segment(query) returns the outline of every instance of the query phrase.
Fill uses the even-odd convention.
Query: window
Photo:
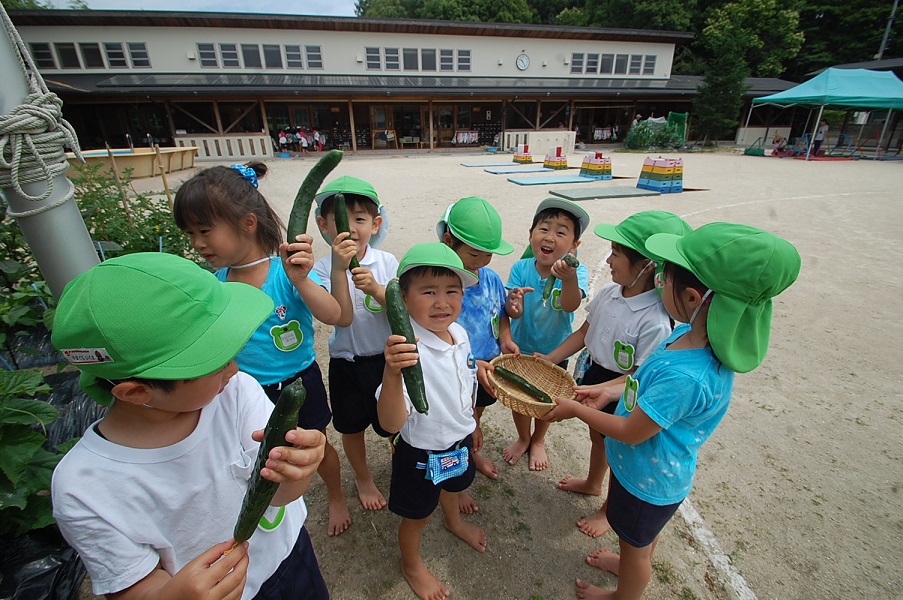
[[[440,71],[454,71],[454,50],[450,49],[441,49],[440,52]]]
[[[369,70],[381,70],[381,56],[379,47],[365,47],[366,63],[366,68]]]
[[[110,68],[127,68],[127,63],[121,42],[108,42],[103,44],[108,66]]]
[[[656,59],[656,55],[646,55],[643,65],[643,75],[654,75],[655,71]]]
[[[83,63],[86,68],[105,68],[103,57],[100,50],[99,44],[95,43],[80,43],[79,46]]]
[[[584,57],[583,53],[572,53],[571,58],[571,66],[570,71],[572,74],[577,73],[583,73],[583,65]]]
[[[221,43],[219,46],[223,67],[240,68],[240,65],[237,45],[233,43],[226,43],[228,44]]]
[[[585,73],[590,74],[595,74],[598,72],[599,58],[599,54],[595,53],[590,53],[586,55]]]
[[[615,61],[615,74],[627,74],[627,66],[629,58],[629,55],[617,54]]]
[[[281,48],[279,45],[263,44],[263,51],[266,67],[270,69],[282,69],[283,67]]]
[[[61,68],[66,69],[77,69],[81,68],[81,64],[74,43],[56,43],[54,44]]]
[[[259,47],[257,44],[242,44],[241,47],[243,62],[245,68],[261,68],[262,66]]]
[[[469,72],[471,69],[471,50],[458,50],[457,55],[457,65],[458,71],[465,71]]]
[[[614,54],[602,54],[599,73],[602,74],[612,74],[613,70],[614,60]]]
[[[421,71],[436,71],[436,49],[421,49]]]
[[[643,55],[631,55],[630,58],[629,74],[634,75],[639,75],[641,72],[643,59]]]
[[[384,48],[385,58],[385,70],[399,70],[400,66],[399,55],[399,48]]]
[[[322,47],[310,45],[305,47],[308,69],[322,69],[323,67],[321,48]]]
[[[403,48],[403,68],[407,71],[419,71],[419,53],[417,48]]]
[[[197,43],[197,50],[200,64],[202,68],[218,68],[219,65],[216,53],[214,48],[214,44],[210,43]]]
[[[299,69],[303,68],[301,49],[300,45],[285,45],[286,67],[292,69]]]
[[[151,66],[147,49],[146,44],[142,42],[129,42],[127,45],[132,68],[150,68]]]
[[[36,65],[40,69],[56,69],[56,63],[49,43],[30,43],[30,51]]]

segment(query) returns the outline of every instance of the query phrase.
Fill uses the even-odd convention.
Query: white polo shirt
[[[414,332],[419,339],[417,346],[424,377],[425,389],[429,407],[427,416],[417,412],[413,408],[407,389],[403,387],[408,416],[400,431],[402,438],[411,446],[426,450],[444,450],[472,433],[476,427],[473,411],[477,382],[477,372],[466,331],[455,322],[448,329],[454,340],[454,344],[448,344],[432,332],[412,321]],[[381,384],[376,391],[377,400],[381,391]]]
[[[354,286],[350,270],[346,270],[346,278],[349,288],[354,311],[352,324],[348,327],[335,327],[329,339],[329,351],[331,357],[353,360],[353,356],[370,356],[383,353],[386,341],[391,333],[384,308],[371,297]],[[368,246],[365,256],[360,262],[362,266],[371,270],[374,278],[380,285],[384,285],[396,276],[399,262],[394,255]],[[331,291],[331,282],[330,277],[332,256],[331,250],[327,256],[317,261],[314,268],[327,290]]]
[[[655,289],[627,298],[623,297],[620,285],[611,282],[603,286],[586,308],[589,325],[585,338],[585,344],[594,362],[605,368],[615,372],[626,373],[643,362],[671,333],[670,318]]]

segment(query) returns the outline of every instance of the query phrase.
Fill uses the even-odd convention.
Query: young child
[[[465,289],[463,304],[458,323],[463,326],[468,335],[474,357],[478,361],[489,361],[501,353],[499,339],[510,339],[510,322],[505,311],[507,292],[499,275],[488,266],[493,254],[506,255],[514,251],[513,246],[502,239],[502,223],[498,212],[484,199],[477,197],[464,198],[449,206],[437,226],[437,232],[440,240],[456,252],[466,269],[478,275],[478,283]],[[483,435],[479,424],[485,408],[497,400],[481,385],[477,387],[476,403],[474,411],[477,427],[474,433],[472,456],[477,470],[492,479],[498,478],[498,468],[496,464],[482,455]],[[471,514],[477,510],[476,504],[467,492],[462,492],[460,496],[462,513]]]
[[[699,447],[710,437],[728,409],[735,372],[748,372],[759,366],[767,350],[773,298],[793,283],[800,272],[800,255],[789,242],[754,227],[716,222],[681,236],[663,233],[650,236],[645,245],[650,255],[661,257],[668,263],[657,283],[663,285],[662,300],[670,316],[683,324],[626,380],[614,416],[580,403],[580,397],[593,397],[594,391],[585,391],[575,400],[558,399],[558,405],[543,418],[552,422],[576,416],[607,437],[606,450],[612,473],[606,516],[619,538],[620,556],[602,548],[587,557],[587,563],[619,575],[616,598],[640,598],[650,578],[653,553],[661,531],[691,489]],[[613,594],[577,579],[577,598],[609,598]]]
[[[90,426],[54,470],[51,489],[54,517],[67,541],[77,550],[90,575],[94,594],[125,599],[155,597],[180,598],[305,598],[323,600],[329,598],[304,523],[307,512],[302,497],[323,456],[324,436],[316,430],[293,429],[285,435],[286,445],[271,450],[262,476],[281,485],[251,540],[227,554],[272,404],[254,379],[237,371],[234,357],[274,307],[271,299],[251,286],[222,282],[190,261],[165,253],[138,253],[110,259],[77,276],[66,286],[57,308],[52,342],[81,372],[80,387],[97,402],[109,407],[102,418]]]
[[[350,325],[336,327],[329,340],[329,389],[335,429],[341,434],[345,453],[353,469],[361,505],[368,510],[378,510],[386,507],[386,500],[377,487],[367,462],[365,431],[370,426],[380,436],[387,437],[391,435],[380,427],[376,409],[375,391],[382,381],[385,359],[383,352],[386,339],[391,333],[383,306],[385,302],[385,284],[395,276],[399,262],[394,256],[376,248],[388,234],[387,213],[372,185],[355,177],[343,176],[325,185],[316,197],[316,221],[323,237],[333,244],[333,254],[316,262],[314,270],[342,307],[343,321],[351,320]],[[349,218],[349,234],[337,235],[334,211],[334,198],[337,193],[343,193]],[[355,255],[362,265],[349,272],[348,265]]]
[[[606,383],[610,385],[621,384],[671,332],[671,321],[654,286],[655,261],[650,257],[644,245],[646,239],[656,233],[686,234],[692,229],[678,216],[669,212],[654,210],[634,214],[617,225],[601,224],[594,228],[596,235],[611,242],[611,253],[606,261],[611,269],[612,281],[603,286],[586,307],[586,322],[559,346],[543,357],[556,364],[586,347],[590,361],[578,383],[585,386]],[[558,486],[562,490],[600,496],[608,464],[605,454],[604,436],[590,429],[591,448],[588,474],[584,480],[568,476],[559,481]],[[601,536],[609,529],[604,507],[591,516],[577,522],[578,528],[591,537]],[[616,410],[617,398],[612,398],[610,402],[591,406],[611,414]]]
[[[386,431],[395,432],[389,510],[402,517],[398,534],[403,574],[416,595],[423,600],[438,600],[451,594],[448,588],[429,571],[420,555],[421,535],[437,505],[441,505],[446,528],[481,553],[487,548],[484,530],[464,521],[459,512],[458,494],[468,488],[474,477],[474,464],[468,458],[476,425],[473,415],[473,403],[477,384],[475,363],[466,332],[455,320],[461,312],[464,289],[477,283],[477,277],[466,269],[457,254],[442,243],[428,243],[413,246],[403,257],[398,270],[400,288],[418,343],[409,345],[403,336],[391,335],[385,345],[386,365],[382,384],[378,390],[378,412],[381,425]],[[414,411],[400,371],[420,361],[429,407],[427,415]]]
[[[187,234],[194,249],[217,270],[215,274],[219,280],[244,283],[260,289],[274,300],[275,308],[236,358],[239,368],[257,379],[274,403],[283,387],[301,376],[307,391],[307,397],[299,418],[299,426],[324,431],[331,419],[325,388],[314,351],[314,317],[327,324],[341,324],[341,307],[323,286],[317,275],[311,272],[314,262],[309,234],[299,235],[298,253],[288,258],[288,244],[282,241],[284,228],[278,216],[257,188],[257,179],[266,174],[266,165],[258,162],[247,165],[219,166],[202,170],[183,184],[175,196],[173,212],[177,226]],[[351,518],[341,486],[340,463],[336,451],[327,440],[324,457],[319,472],[327,487],[329,510],[328,535],[338,535],[349,527]]]
[[[585,296],[588,283],[588,270],[582,263],[575,269],[562,260],[567,254],[575,252],[580,243],[580,237],[589,225],[589,215],[574,203],[558,198],[547,198],[538,205],[530,230],[530,246],[533,256],[519,260],[512,267],[506,286],[509,292],[505,310],[511,319],[511,343],[503,343],[502,351],[506,353],[543,354],[559,346],[572,332],[573,314]],[[531,417],[512,412],[519,439],[504,449],[503,456],[508,464],[515,465],[525,452],[529,451],[529,468],[535,472],[550,467],[545,447],[545,436],[550,423],[543,421],[534,421]],[[542,291],[550,274],[557,278],[552,294],[545,306],[542,299]]]

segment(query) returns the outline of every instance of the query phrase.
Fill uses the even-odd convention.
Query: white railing
[[[197,160],[234,160],[245,162],[256,159],[260,160],[272,158],[274,154],[271,138],[263,134],[210,135],[200,134],[180,134],[175,136],[175,141],[177,146],[194,146],[198,148]]]
[[[563,129],[548,129],[546,130],[506,130],[503,134],[502,150],[517,150],[522,144],[527,144],[532,155],[545,156],[551,148],[554,155],[554,149],[561,147],[564,154],[572,153],[575,149],[576,139],[576,132]]]

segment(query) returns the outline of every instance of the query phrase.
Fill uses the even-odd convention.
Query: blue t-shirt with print
[[[546,306],[542,305],[542,292],[546,283],[546,279],[541,278],[535,266],[535,259],[531,257],[518,260],[512,267],[506,287],[508,290],[519,287],[533,287],[534,291],[523,296],[524,304],[522,317],[511,320],[512,339],[518,346],[522,354],[530,355],[536,352],[545,354],[559,346],[572,332],[574,314],[562,310],[560,303],[561,281],[557,279],[551,296]],[[577,270],[577,281],[582,297],[586,297],[586,292],[588,285],[588,269],[581,263]]]
[[[466,288],[461,312],[457,322],[463,326],[468,335],[474,357],[479,360],[490,360],[500,354],[499,333],[499,321],[505,314],[506,290],[500,276],[488,267],[482,267],[478,273],[479,281],[476,285]]]
[[[632,377],[628,376],[626,389],[618,403],[615,415],[627,417],[637,406],[663,429],[646,441],[633,445],[618,441],[610,437],[606,438],[606,453],[612,471],[619,481],[631,494],[648,503],[661,506],[680,502],[689,494],[696,469],[698,448],[709,438],[728,410],[735,373],[720,362],[710,348],[668,350],[667,346],[690,331],[690,325],[682,324],[674,330],[671,336],[646,359]]]
[[[275,309],[256,330],[236,358],[239,369],[251,375],[262,385],[278,383],[294,375],[311,365],[315,361],[313,315],[286,274],[281,259],[277,257],[271,257],[269,271],[261,289],[274,301]],[[217,271],[214,275],[221,281],[227,281],[228,267]],[[312,270],[307,277],[321,287],[323,282]]]

